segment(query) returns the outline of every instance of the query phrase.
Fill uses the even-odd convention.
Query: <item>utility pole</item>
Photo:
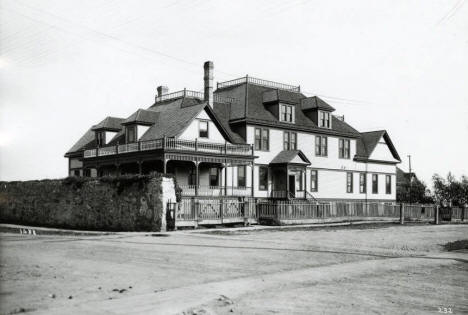
[[[410,184],[409,197],[410,205],[412,202],[412,182],[413,180],[411,164],[411,155],[406,156],[408,157],[409,163],[409,174],[410,176],[409,175]]]

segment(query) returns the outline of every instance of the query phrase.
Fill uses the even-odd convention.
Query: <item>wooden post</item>
[[[220,200],[219,198],[220,206],[220,216],[221,224],[223,224],[224,209],[224,205],[223,200],[225,200],[221,198]]]
[[[227,190],[227,165],[225,162],[224,167],[224,194],[226,197],[228,193]]]
[[[251,196],[254,197],[254,191],[255,193],[254,184],[254,171],[255,169],[253,161],[251,164]]]
[[[136,162],[138,163],[138,167],[139,175],[142,175],[142,163],[144,162],[141,161]]]
[[[436,205],[435,210],[435,218],[434,222],[437,226],[439,223],[439,205]]]
[[[404,223],[404,207],[403,203],[400,203],[400,224],[403,225]]]
[[[196,175],[195,182],[195,196],[198,196],[199,188],[199,162],[197,161],[195,161],[195,177]]]
[[[163,174],[166,174],[167,172],[167,160],[164,156],[163,161]]]
[[[195,141],[195,151],[198,151],[198,138],[196,138]]]

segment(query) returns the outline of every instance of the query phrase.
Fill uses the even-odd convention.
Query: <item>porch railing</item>
[[[222,186],[190,185],[178,185],[182,190],[182,196],[214,196],[212,197],[221,196],[251,196],[251,187],[244,187]]]
[[[84,158],[89,158],[93,157],[104,156],[134,152],[161,149],[177,150],[181,151],[202,152],[226,155],[234,155],[247,156],[253,154],[253,149],[251,145],[247,144],[238,144],[238,145],[226,143],[214,143],[195,140],[187,140],[172,138],[162,138],[160,139],[150,140],[118,145],[109,146],[86,150],[84,152]]]

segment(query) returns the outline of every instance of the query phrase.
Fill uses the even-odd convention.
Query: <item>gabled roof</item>
[[[401,159],[392,142],[386,130],[380,130],[376,131],[365,132],[361,133],[361,137],[357,141],[357,151],[355,159],[360,160],[368,160],[378,143],[381,138],[383,137],[389,148],[392,154],[395,159],[401,162]]]
[[[247,123],[258,124],[271,125],[271,127],[301,130],[308,132],[326,133],[352,137],[356,138],[360,137],[360,133],[345,122],[332,117],[332,129],[326,129],[318,127],[305,113],[302,109],[300,104],[301,100],[306,98],[305,94],[295,91],[278,90],[282,97],[287,96],[290,103],[296,103],[295,110],[295,123],[293,124],[279,121],[267,108],[263,102],[264,93],[275,89],[251,83],[244,83],[216,90],[214,94],[226,97],[232,97],[238,100],[238,103],[230,105],[229,122],[232,124],[246,121]],[[315,101],[322,107],[325,102],[318,99]]]
[[[123,125],[131,124],[133,123],[137,124],[150,125],[154,124],[157,120],[159,115],[160,114],[156,112],[151,110],[138,109],[138,110],[122,122]]]
[[[330,105],[317,96],[314,96],[312,97],[305,98],[301,100],[301,104],[302,110],[315,110],[320,109],[326,111],[332,112],[336,110]]]
[[[108,116],[102,121],[96,125],[94,125],[91,129],[91,130],[96,131],[100,130],[117,131],[121,130],[122,128],[121,123],[125,120],[122,118],[112,117]]]
[[[310,162],[305,155],[301,150],[284,150],[279,153],[273,159],[273,160],[269,163],[273,165],[278,164],[303,164],[308,165],[312,164]],[[298,157],[302,162],[297,162],[293,161]]]

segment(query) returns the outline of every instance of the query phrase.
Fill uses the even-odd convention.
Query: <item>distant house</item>
[[[343,117],[332,115],[335,109],[317,96],[308,97],[301,93],[300,87],[255,78],[248,76],[225,82],[219,82],[214,91],[212,62],[205,62],[204,93],[185,90],[169,93],[166,87],[160,86],[154,104],[145,109],[139,109],[127,118],[108,117],[90,128],[72,147],[65,155],[69,160],[69,174],[77,176],[97,176],[134,173],[144,174],[155,171],[174,174],[185,195],[204,196],[251,196],[261,198],[271,198],[370,201],[394,201],[396,197],[396,166],[401,160],[386,130],[360,132],[345,122]]]

